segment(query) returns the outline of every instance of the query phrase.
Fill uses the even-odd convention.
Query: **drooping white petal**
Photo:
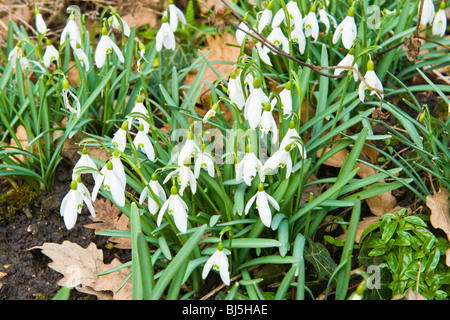
[[[46,24],[43,18],[41,13],[37,13],[35,16],[36,24],[36,28],[38,32],[42,34],[48,31],[50,29],[48,29]]]
[[[245,214],[246,215],[247,215],[251,207],[255,201],[257,196],[257,194],[256,194],[250,198],[246,205],[244,210]]]
[[[58,61],[59,53],[57,49],[52,45],[48,45],[45,51],[43,56],[43,60],[44,66],[49,67],[52,61]]]
[[[110,44],[109,37],[105,35],[102,35],[96,49],[94,58],[97,68],[100,68],[105,64],[106,60],[107,51],[111,49]]]
[[[125,36],[129,37],[130,35],[130,28],[128,24],[122,18],[116,14],[115,14],[111,17],[113,17],[112,23],[112,27],[116,29],[120,29],[121,28],[120,23],[120,22],[121,22],[123,26],[123,32]],[[120,21],[119,23],[118,17],[120,20]]]
[[[436,36],[444,36],[447,26],[447,18],[445,12],[445,10],[439,9],[434,19],[432,27],[432,34]]]
[[[260,18],[258,22],[258,32],[262,33],[261,32],[270,22],[272,18],[272,10],[265,8],[262,12]]]
[[[156,48],[158,52],[161,51],[163,46],[167,49],[170,50],[175,50],[175,44],[176,46],[175,37],[173,31],[170,26],[169,23],[165,22],[161,26],[157,34],[155,39],[156,43]]]
[[[183,13],[177,6],[173,4],[169,4],[168,7],[169,10],[170,26],[173,32],[175,32],[178,26],[178,22],[180,21],[184,26],[187,22],[186,19]]]
[[[78,213],[82,205],[82,200],[81,196],[77,190],[71,189],[62,200],[60,208],[60,213],[62,217],[63,215],[65,226],[69,230],[73,228],[77,220]]]
[[[432,24],[435,14],[435,10],[433,0],[424,0],[423,5],[421,19],[421,24],[423,25]],[[420,10],[420,6],[418,6],[418,10]]]
[[[310,37],[314,40],[316,40],[319,34],[319,27],[315,12],[310,11],[306,16],[303,21],[304,26],[305,34],[306,37]]]
[[[244,117],[249,121],[250,128],[255,129],[259,125],[261,120],[262,106],[264,103],[268,102],[268,97],[261,88],[255,88],[250,94],[246,102],[244,109]]]

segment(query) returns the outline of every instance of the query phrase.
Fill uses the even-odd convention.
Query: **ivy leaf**
[[[336,265],[326,247],[320,243],[314,242],[309,240],[307,246],[305,247],[304,254],[305,259],[312,263],[314,267],[318,274],[319,278],[329,278],[336,268]]]

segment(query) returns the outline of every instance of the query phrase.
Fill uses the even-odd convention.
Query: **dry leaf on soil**
[[[113,294],[113,300],[131,300],[132,296],[132,281],[127,281],[123,287],[115,294],[114,293],[120,286],[130,272],[129,268],[123,268],[110,274],[103,275],[92,285],[92,289],[98,292],[105,291],[111,291]],[[100,269],[100,273],[123,264],[115,257],[110,264],[104,264]]]
[[[450,194],[445,188],[441,188],[438,193],[426,197],[426,205],[430,208],[431,212],[430,221],[434,228],[438,229],[442,229],[447,235],[449,242],[450,240],[450,202],[449,198]]]
[[[94,229],[96,233],[105,229],[118,230],[130,230],[130,222],[128,217],[124,214],[114,205],[107,199],[102,199],[98,198],[100,199],[95,200],[93,204],[96,214],[95,218],[89,217],[95,222],[93,223],[84,225],[85,228]],[[115,243],[115,247],[121,249],[131,249],[131,239],[127,238],[115,237],[110,237],[108,241]]]

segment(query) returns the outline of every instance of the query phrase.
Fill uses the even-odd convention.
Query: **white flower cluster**
[[[440,36],[442,37],[445,33],[447,26],[447,18],[445,12],[445,2],[441,1],[438,11],[435,14],[435,9],[434,4],[432,0],[424,0],[422,9],[421,20],[420,20],[422,25],[432,25],[432,34],[436,36]],[[419,8],[420,11],[420,5]]]

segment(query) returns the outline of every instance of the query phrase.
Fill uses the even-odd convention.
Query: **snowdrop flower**
[[[102,184],[106,190],[110,191],[114,201],[116,202],[118,206],[125,206],[125,196],[124,192],[125,190],[126,182],[123,178],[123,174],[119,171],[121,167],[115,168],[112,161],[114,158],[104,165],[99,174],[95,180],[95,184],[92,193],[92,201],[95,201],[96,197]]]
[[[289,127],[284,136],[280,144],[280,149],[285,149],[290,144],[292,149],[292,143],[293,143],[297,146],[301,156],[304,160],[306,157],[306,151],[303,145],[300,141],[301,141],[301,138],[295,128],[295,122],[291,120],[289,124]]]
[[[75,51],[76,47],[76,43],[81,44],[81,37],[79,28],[75,21],[75,17],[73,13],[71,13],[68,20],[66,25],[63,30],[60,37],[60,44],[62,45],[66,40],[67,36],[69,36],[71,48],[72,47]]]
[[[235,34],[237,41],[241,46],[244,41],[245,37],[251,32],[250,28],[248,27],[246,23],[242,22],[238,25],[238,27]]]
[[[318,22],[316,16],[316,7],[312,6],[309,12],[305,17],[303,21],[304,28],[306,37],[310,37],[314,40],[318,39],[319,31],[319,27]]]
[[[303,23],[303,18],[301,13],[296,2],[296,1],[291,0],[286,4],[287,12],[289,13],[290,17],[290,26],[302,27]],[[278,27],[283,21],[286,25],[286,20],[285,13],[282,7],[277,12],[273,18],[272,23],[272,28]]]
[[[64,219],[65,226],[69,230],[73,228],[76,222],[78,214],[81,212],[83,201],[81,194],[77,191],[77,184],[74,179],[71,183],[71,188],[70,190],[63,199],[61,203],[60,210],[60,214]]]
[[[191,163],[191,160],[194,156],[196,150],[199,151],[198,147],[195,144],[193,139],[193,135],[192,131],[188,131],[187,138],[186,142],[185,143],[179,153],[177,163],[179,166],[183,166],[185,162]]]
[[[38,33],[42,34],[46,33],[49,29],[48,29],[46,24],[43,18],[36,5],[36,3],[34,9],[35,16],[36,28],[38,32]]]
[[[115,52],[120,62],[124,64],[124,57],[122,52],[119,48],[114,42],[107,34],[107,29],[103,26],[101,36],[95,52],[95,63],[97,68],[101,68],[105,64],[106,60],[108,54]]]
[[[90,68],[90,65],[89,60],[86,54],[82,49],[80,44],[76,43],[76,48],[74,52],[75,55],[78,59],[81,65],[85,67],[85,71],[88,72]]]
[[[239,73],[240,75],[240,70],[235,71],[234,69],[231,73],[230,78],[228,84],[229,97],[232,102],[236,104],[240,111],[242,109],[245,104],[245,98],[244,93],[242,88]]]
[[[383,87],[381,82],[377,76],[374,70],[374,65],[372,60],[369,60],[367,64],[367,71],[364,77],[364,78],[368,85],[372,87],[381,91],[383,91]],[[364,102],[365,96],[365,89],[371,89],[363,82],[362,80],[359,86],[359,97],[362,102]],[[379,93],[373,90],[372,90],[370,94],[370,95],[377,94],[377,96],[381,99],[379,100],[383,99],[383,94],[380,95]]]
[[[140,114],[144,117],[148,117],[149,113],[146,107],[144,106],[142,98],[139,94],[136,100],[136,102],[131,111],[130,114]],[[139,117],[139,125],[143,124],[143,130],[146,134],[148,132],[150,128],[150,124],[143,118]],[[131,116],[127,116],[128,122],[128,130],[131,130],[133,119],[134,121],[134,116],[129,115]]]
[[[324,24],[326,28],[325,33],[327,33],[330,27],[330,24],[329,17],[332,21],[335,28],[337,24],[335,18],[326,12],[325,8],[321,5],[320,4],[320,8],[318,12],[319,14],[319,20]]]
[[[261,43],[262,42],[257,42],[256,45],[258,54],[261,60],[265,63],[270,66],[272,66],[272,64],[270,58],[268,54],[270,51],[270,49],[266,46]]]
[[[139,130],[135,137],[133,141],[133,143],[136,148],[137,149],[141,148],[141,149],[147,156],[149,160],[153,162],[155,159],[155,152],[152,144],[145,130],[144,131],[144,126],[145,125],[141,124],[139,126]]]
[[[285,87],[279,94],[280,99],[281,101],[283,113],[284,116],[289,116],[292,111],[292,96],[291,92],[292,84],[292,80],[291,80],[286,83]],[[272,105],[273,107],[276,103],[276,99],[275,97],[272,101]]]
[[[357,36],[357,30],[355,21],[354,17],[355,13],[355,7],[351,6],[346,17],[337,27],[333,36],[333,44],[337,43],[337,42],[342,35],[342,42],[345,48],[349,50],[353,45],[353,43]]]
[[[77,186],[77,190],[80,194],[82,197],[83,202],[85,203],[92,217],[95,218],[96,216],[95,210],[92,204],[91,197],[89,192],[87,188],[83,183],[81,179],[81,176],[77,176],[76,178]]]
[[[248,202],[245,207],[245,214],[247,215],[251,207],[256,199],[256,207],[258,211],[260,217],[263,223],[266,227],[270,227],[272,218],[271,210],[269,206],[269,202],[276,210],[280,210],[279,205],[276,200],[264,191],[264,187],[261,181],[258,185],[258,190],[256,194],[250,198]]]
[[[264,109],[261,118],[260,126],[261,138],[264,138],[270,131],[272,135],[272,143],[274,144],[277,142],[278,138],[278,129],[277,124],[274,118],[273,117],[272,111],[272,107],[270,102],[266,102],[264,105]]]
[[[180,188],[179,192],[181,196],[183,195],[184,191],[184,189],[188,186],[192,187],[191,188],[192,193],[195,194],[196,192],[196,187],[197,185],[195,177],[191,170],[189,165],[187,164],[183,164],[169,174],[168,174],[166,178],[163,182],[164,184],[168,181],[170,180],[173,175],[178,174],[178,180],[180,184]]]
[[[120,17],[114,9],[111,10],[112,16],[112,21],[111,26],[115,29],[120,29],[123,27],[123,29],[122,31],[125,36],[129,37],[130,35],[130,28],[128,24]],[[122,23],[122,27],[121,26]]]
[[[205,123],[212,117],[216,115],[216,112],[219,105],[219,101],[212,106],[204,116],[202,122]]]
[[[261,121],[262,105],[269,100],[267,96],[264,92],[261,87],[261,81],[259,78],[255,78],[253,82],[253,90],[250,94],[245,104],[244,109],[244,116],[248,121],[251,128],[254,129],[259,125]]]
[[[70,190],[63,199],[60,206],[60,214],[64,219],[65,226],[69,230],[73,228],[77,220],[77,215],[81,212],[84,200],[94,218],[95,216],[95,212],[89,199],[78,189],[78,185],[76,181],[72,179]]]
[[[54,61],[58,62],[59,55],[59,51],[53,46],[51,42],[47,39],[46,43],[47,45],[46,49],[43,56],[43,60],[44,66],[48,68],[50,65],[52,61]]]
[[[65,107],[71,112],[77,115],[77,119],[78,118],[80,117],[81,109],[81,105],[79,100],[75,94],[70,91],[69,86],[69,81],[65,77],[62,82],[62,86],[63,88],[62,92],[63,100]],[[69,94],[70,94],[76,104],[76,108],[73,108],[69,100],[68,95]]]
[[[169,197],[164,203],[159,212],[157,221],[157,225],[160,227],[164,213],[168,210],[169,214],[173,215],[175,222],[176,227],[180,230],[181,233],[186,233],[187,229],[188,208],[186,204],[183,200],[178,194],[178,189],[173,185],[171,189],[171,194]]]
[[[293,31],[292,29],[291,36],[291,38],[293,41],[298,43],[299,48],[299,52],[302,54],[304,53],[306,45],[306,38],[302,27],[295,27]]]
[[[227,257],[223,250],[223,246],[222,242],[219,242],[217,249],[210,257],[205,264],[202,273],[202,278],[205,279],[208,275],[211,269],[219,272],[222,280],[224,284],[228,286],[230,285],[230,281],[229,266]]]
[[[278,149],[264,164],[262,170],[264,175],[272,175],[276,173],[280,167],[282,168],[286,167],[286,179],[289,178],[292,171],[292,160],[290,154],[291,144],[283,148]]]
[[[113,137],[111,141],[112,145],[122,152],[125,150],[127,139],[126,132],[127,134],[128,121],[124,121],[119,129],[115,132]]]
[[[147,199],[148,205],[149,210],[152,215],[155,215],[160,207],[156,201],[153,198],[151,191],[153,191],[154,195],[160,198],[163,201],[160,203],[164,203],[167,199],[166,195],[163,188],[162,187],[159,183],[157,179],[157,176],[154,172],[151,177],[151,181],[149,183],[150,190],[146,185],[140,195],[139,202],[141,204],[143,204],[144,200]]]
[[[273,0],[267,4],[267,6],[262,12],[258,21],[258,32],[261,33],[264,28],[269,24],[272,18],[272,16]]]
[[[252,151],[252,147],[249,143],[246,147],[246,152],[243,158],[240,162],[236,164],[236,181],[243,179],[245,183],[249,186],[251,186],[251,183],[254,177],[255,178],[258,173],[261,178],[263,164],[261,162]]]
[[[82,167],[87,167],[93,169],[92,171],[92,175],[94,179],[100,174],[96,171],[98,171],[97,166],[90,156],[88,155],[86,146],[84,146],[82,152],[82,154],[77,162],[73,168],[72,179],[74,179],[78,176],[79,176],[84,172],[77,173],[77,169],[81,168]]]
[[[185,26],[187,22],[185,17],[183,13],[177,6],[173,4],[173,0],[169,0],[168,11],[169,9],[169,17],[170,21],[169,23],[171,28],[173,32],[175,32],[178,26],[178,22],[181,22]]]
[[[423,25],[432,24],[435,14],[435,10],[433,0],[424,0],[423,5],[421,19],[421,24]],[[420,10],[420,6],[419,4],[418,10]]]
[[[200,169],[205,169],[209,175],[213,178],[214,178],[214,161],[210,153],[211,152],[205,151],[207,145],[203,144],[202,147],[202,151],[197,154],[194,167],[194,175],[196,179],[198,179],[200,175]]]
[[[163,45],[165,49],[170,50],[175,50],[176,43],[175,40],[174,31],[172,30],[170,25],[167,19],[167,17],[163,16],[162,19],[162,24],[157,34],[155,39],[156,43],[156,49],[159,53],[160,50],[161,52]]]
[[[445,12],[445,3],[443,0],[440,5],[440,8],[436,14],[433,22],[432,29],[432,34],[437,36],[441,36],[441,37],[445,34],[447,26],[447,18]]]
[[[29,60],[25,57],[25,53],[22,48],[23,43],[19,40],[15,47],[12,49],[8,55],[8,61],[12,61],[11,62],[15,71],[16,67],[16,63],[17,59],[19,59],[19,63],[21,67],[22,71],[30,68],[31,66]]]
[[[347,55],[339,62],[337,66],[352,66],[356,69],[358,70],[358,66],[356,62],[354,62],[355,59],[354,54],[354,50],[355,49],[351,48]],[[336,68],[334,71],[334,75],[339,75],[344,71],[348,71],[348,69],[342,68]],[[358,74],[354,69],[353,72],[353,76],[355,81],[357,81],[359,77],[358,78]]]
[[[275,45],[276,45],[279,49],[281,44],[281,48],[284,52],[289,53],[289,42],[287,38],[282,31],[280,27],[277,27],[272,30],[270,34],[268,35],[267,40]]]

